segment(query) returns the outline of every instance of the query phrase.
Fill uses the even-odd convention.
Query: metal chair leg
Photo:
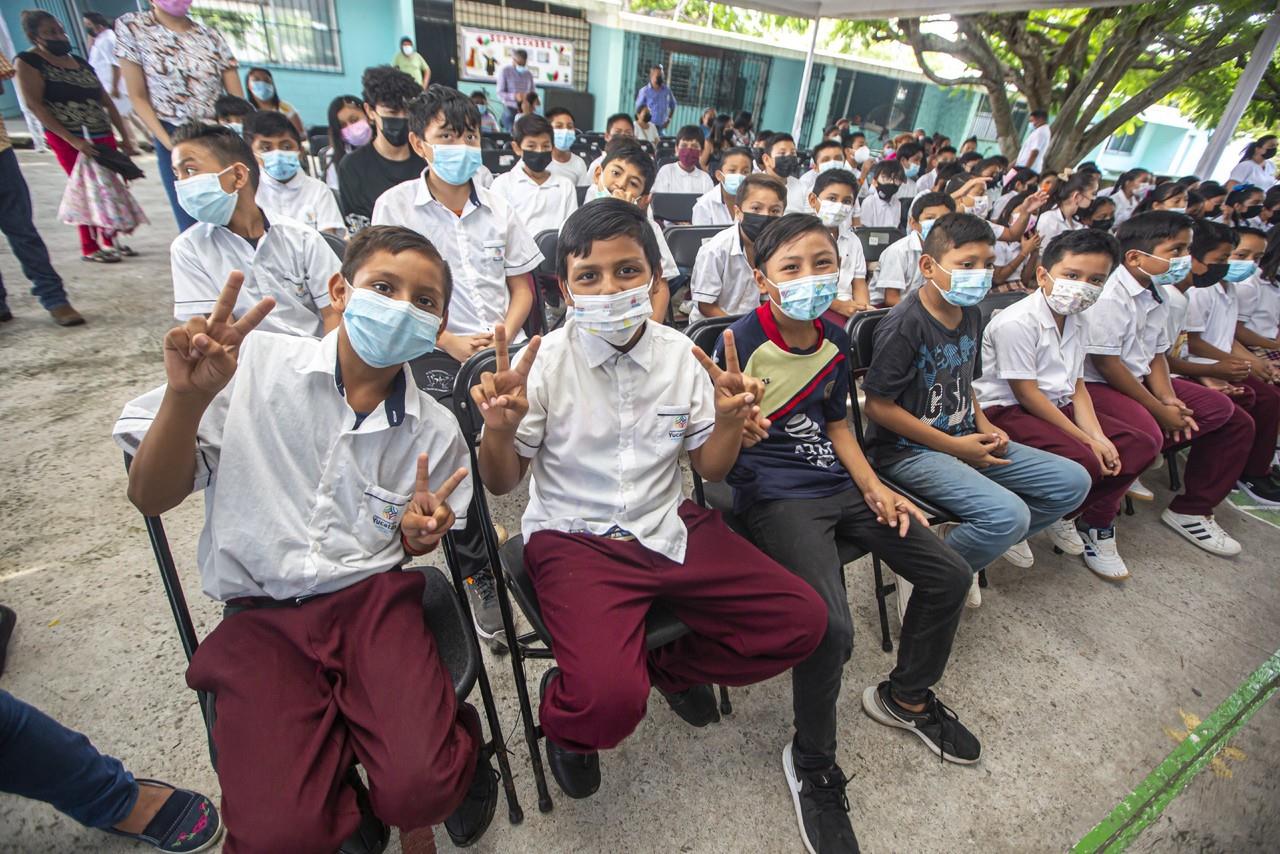
[[[984,588],[988,587],[988,581],[986,571],[985,569],[979,571],[978,575],[979,587]]]
[[[896,584],[886,585],[883,580],[883,575],[879,558],[873,552],[872,560],[875,588],[875,594],[877,605],[882,638],[882,650],[887,653],[892,652],[893,648],[890,632],[886,604],[886,597],[889,592],[896,590]]]
[[[1169,481],[1171,491],[1178,492],[1182,489],[1182,484],[1179,469],[1179,461],[1176,450],[1172,450],[1165,451],[1165,459],[1169,472]]]
[[[1126,494],[1124,501],[1124,514],[1132,517],[1135,513],[1134,503],[1132,497]]]
[[[728,691],[727,686],[719,685],[720,705],[720,711],[723,717],[732,714],[733,710]]]

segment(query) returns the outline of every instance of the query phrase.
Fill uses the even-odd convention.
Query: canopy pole
[[[1222,117],[1196,167],[1195,174],[1207,177],[1218,163],[1235,132],[1248,104],[1253,97],[1280,41],[1280,5],[1278,5],[1253,50],[1248,63],[1239,78],[1234,91],[1225,109]]]
[[[807,148],[805,141],[800,138],[804,117],[804,111],[813,69],[819,26],[821,18],[816,17],[812,19],[811,37],[805,61],[800,88],[798,102],[793,123],[792,134],[797,146],[801,148]]]

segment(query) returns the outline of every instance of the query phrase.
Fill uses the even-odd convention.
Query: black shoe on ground
[[[891,698],[889,682],[885,680],[877,686],[869,686],[864,692],[862,700],[864,711],[875,720],[887,726],[913,731],[939,758],[958,764],[973,764],[981,757],[981,747],[979,741],[958,719],[955,713],[938,699],[932,691],[928,692],[924,711],[917,713],[906,710]]]
[[[1280,507],[1280,485],[1274,472],[1258,477],[1242,477],[1237,483],[1237,487],[1251,500],[1259,506],[1268,507]]]
[[[16,612],[4,605],[0,605],[0,676],[4,672],[7,655],[7,647],[16,624]]]
[[[712,685],[698,685],[681,692],[668,692],[657,686],[654,686],[665,699],[670,707],[679,717],[692,726],[700,728],[720,721],[718,702]]]
[[[11,321],[14,316],[9,308],[5,305],[0,304],[0,323]]]
[[[560,746],[546,736],[545,740],[549,767],[553,777],[564,794],[573,799],[584,799],[595,793],[599,789],[601,778],[598,752],[579,753]],[[553,666],[543,676],[540,686],[540,698],[545,692],[550,680],[560,672],[558,667]]]
[[[498,775],[493,768],[487,752],[482,748],[478,754],[475,775],[465,798],[452,815],[445,819],[444,824],[452,842],[457,848],[468,847],[480,839],[491,824],[499,796]]]
[[[793,762],[793,741],[785,747],[782,756],[784,773],[795,809],[802,841],[809,854],[858,854],[859,846],[848,815],[850,807],[845,790],[848,780],[837,764],[823,771],[797,771]]]

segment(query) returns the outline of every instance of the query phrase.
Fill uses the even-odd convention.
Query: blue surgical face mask
[[[722,189],[731,196],[736,196],[741,185],[747,176],[742,174],[726,173],[722,182]]]
[[[817,173],[821,174],[833,169],[838,169],[845,168],[845,165],[841,159],[826,161],[818,165],[816,168]]]
[[[232,122],[222,125],[234,131],[239,136],[243,137],[243,123],[239,122]]]
[[[1191,271],[1192,265],[1191,255],[1180,256],[1171,259],[1167,259],[1145,252],[1140,253],[1169,264],[1165,272],[1149,275],[1153,284],[1161,286],[1170,285],[1175,285],[1183,281]]]
[[[913,163],[905,166],[905,174],[908,179],[914,179],[919,173],[920,168],[918,163]]]
[[[786,316],[797,321],[809,322],[817,319],[828,309],[836,297],[839,273],[808,276],[781,283],[776,283],[766,279],[778,289],[780,301],[773,301]]]
[[[920,229],[920,238],[922,242],[926,239],[931,229],[936,221],[936,218],[930,218],[919,221]]]
[[[405,301],[395,300],[371,290],[353,287],[348,283],[350,298],[343,312],[343,323],[353,350],[362,361],[375,368],[384,368],[404,363],[434,350],[442,319]]]
[[[229,221],[234,210],[238,196],[236,192],[228,193],[222,188],[219,177],[234,168],[229,167],[217,173],[205,173],[175,181],[175,192],[180,205],[189,215],[198,221],[223,226]]]
[[[297,152],[278,150],[262,153],[263,170],[272,178],[281,182],[286,182],[293,178],[299,170],[300,164]]]
[[[1228,282],[1237,283],[1242,281],[1253,275],[1257,268],[1256,262],[1251,260],[1232,259],[1228,263],[1228,270],[1223,279]]]
[[[553,143],[554,147],[560,150],[565,151],[570,149],[576,140],[576,131],[572,129],[557,128],[553,130]]]
[[[252,95],[260,101],[267,101],[272,99],[275,94],[275,88],[272,82],[256,79],[249,82],[249,88]]]
[[[443,182],[456,186],[464,185],[472,179],[482,162],[481,148],[467,145],[440,145],[432,145],[433,158],[430,168]]]
[[[949,274],[951,281],[949,290],[942,290],[935,282],[931,282],[948,303],[960,307],[975,306],[985,298],[992,286],[994,270],[990,269],[964,269],[948,270],[935,260],[938,268]]]

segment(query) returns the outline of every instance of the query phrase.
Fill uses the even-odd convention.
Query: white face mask
[[[1079,313],[1087,309],[1097,301],[1103,290],[1102,286],[1078,280],[1054,278],[1052,293],[1045,296],[1051,310],[1060,315],[1070,315]]]
[[[574,301],[573,316],[575,323],[586,332],[600,337],[617,348],[627,344],[635,334],[636,328],[644,323],[652,313],[650,294],[652,282],[617,293],[605,295],[581,295],[570,293]]]
[[[990,209],[991,201],[986,194],[975,197],[970,213],[980,217],[985,216]]]
[[[401,48],[403,54],[407,56],[411,56],[414,51],[413,45],[403,45]]]
[[[853,206],[830,200],[820,200],[817,214],[823,225],[828,228],[835,228],[848,222],[853,212]]]

